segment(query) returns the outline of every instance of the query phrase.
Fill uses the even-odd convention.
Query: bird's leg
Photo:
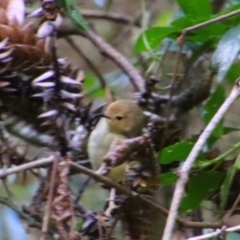
[[[111,213],[113,209],[117,208],[117,206],[114,201],[115,200],[116,190],[115,188],[111,188],[109,200],[108,206],[105,212],[106,215],[110,217],[111,215]]]
[[[107,173],[106,166],[107,168],[106,163],[102,163],[100,167],[96,172],[98,174],[102,175],[106,175]]]

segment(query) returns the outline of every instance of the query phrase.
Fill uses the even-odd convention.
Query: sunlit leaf
[[[90,74],[86,74],[86,75],[83,87],[84,91],[88,91],[93,89],[98,86],[99,86],[98,80],[97,79],[94,75]]]
[[[213,66],[218,68],[218,73],[217,78],[220,83],[224,78],[226,74],[236,58],[240,50],[240,24],[233,28],[232,28],[225,33],[222,37],[215,52],[214,53],[212,58],[212,62]]]
[[[156,20],[155,19],[154,26],[159,27],[161,27],[168,26],[173,17],[173,12],[171,11],[165,11],[162,13],[160,13]]]
[[[171,34],[178,31],[177,30],[177,29],[173,27],[153,27],[155,28],[151,28],[142,33],[138,38],[135,45],[135,52],[138,53],[154,49],[160,46],[161,41],[165,38],[169,36]]]

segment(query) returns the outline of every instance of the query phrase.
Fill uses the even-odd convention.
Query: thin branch
[[[108,178],[98,174],[95,172],[89,169],[77,164],[73,162],[70,162],[71,166],[75,169],[82,173],[86,174],[90,176],[97,181],[101,182],[116,189],[118,191],[130,197],[135,197],[162,213],[163,215],[167,216],[169,213],[169,211],[163,207],[156,203],[142,196],[137,193],[130,190],[114,182]],[[208,222],[194,222],[186,221],[182,219],[179,217],[177,217],[177,222],[183,226],[191,228],[218,228],[222,226],[223,225],[219,222],[212,222],[214,223]]]
[[[144,92],[145,88],[145,82],[144,78],[140,75],[139,71],[130,63],[128,59],[119,52],[108,43],[104,41],[101,37],[89,29],[87,32],[78,32],[83,36],[90,40],[99,50],[102,54],[111,59],[116,64],[129,76],[130,80],[136,91],[143,92]]]
[[[236,209],[238,205],[238,204],[240,201],[240,193],[239,193],[237,198],[235,199],[234,203],[231,208],[226,214],[224,217],[224,222],[226,223],[228,219]]]
[[[0,172],[0,179],[5,177],[11,174],[13,174],[30,169],[43,166],[52,162],[55,158],[52,154],[50,157],[46,158],[44,158],[34,161],[28,163],[13,167],[5,169],[1,169]]]
[[[235,232],[239,230],[240,230],[240,225],[238,225],[233,227],[227,228],[217,229],[217,230],[211,233],[202,235],[200,236],[188,238],[187,240],[196,240],[211,239],[209,238],[215,237],[228,232]]]
[[[168,210],[156,203],[124,187],[114,182],[108,178],[98,174],[95,172],[87,168],[77,164],[73,162],[70,162],[71,167],[79,172],[83,173],[89,176],[90,176],[96,180],[116,189],[123,194],[124,194],[130,197],[136,197],[142,201],[148,204],[163,214],[163,215],[168,216],[169,212]],[[0,178],[2,178],[15,173],[26,170],[38,167],[45,166],[53,162],[55,158],[54,156],[50,156],[50,157],[37,160],[33,162],[29,163],[23,164],[20,166],[14,167],[4,170],[0,170]],[[182,219],[179,217],[177,217],[177,222],[183,226],[191,228],[219,228],[223,225],[222,224],[221,222],[194,222],[186,221]]]
[[[92,18],[108,20],[115,22],[119,24],[133,24],[136,26],[140,27],[140,25],[139,21],[136,21],[140,18],[138,17],[137,19],[132,17],[132,16],[125,15],[114,12],[105,12],[93,10],[83,9],[85,10],[81,10],[82,15],[87,18]]]
[[[53,162],[53,165],[51,171],[50,181],[48,193],[47,205],[46,205],[43,219],[42,230],[41,228],[42,233],[41,240],[45,240],[46,239],[46,235],[48,231],[49,221],[51,213],[51,208],[53,197],[54,190],[56,177],[58,162],[58,158],[55,158]]]
[[[185,28],[182,33],[182,36],[184,36],[188,33],[198,29],[212,24],[218,22],[232,17],[236,15],[240,14],[240,9],[239,9],[235,11],[233,11],[231,12],[221,16],[215,18],[201,23],[195,25],[190,27]]]
[[[237,98],[240,94],[240,77],[236,82],[230,94],[214,116],[210,122],[199,137],[191,152],[182,166],[179,171],[179,178],[176,185],[169,213],[162,240],[167,240],[171,239],[171,237],[175,222],[177,215],[180,202],[184,193],[185,186],[187,182],[189,177],[189,173],[197,156],[209,137],[228,109],[231,105]]]

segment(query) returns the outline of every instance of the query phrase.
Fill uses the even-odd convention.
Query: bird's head
[[[142,110],[141,109],[137,104],[130,100],[119,100],[110,104],[107,108],[104,115],[107,119],[108,125],[110,129],[110,131],[120,134],[126,135],[128,137],[134,137],[140,135],[143,127],[144,127],[146,120]]]

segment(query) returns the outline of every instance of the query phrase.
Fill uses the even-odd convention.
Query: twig
[[[114,221],[111,226],[106,236],[106,239],[113,239],[111,238],[117,223],[119,221],[120,217],[119,215],[121,214],[119,214],[115,217]]]
[[[52,154],[50,157],[46,158],[44,158],[31,162],[17,166],[5,169],[1,169],[0,172],[0,179],[5,177],[11,174],[17,173],[23,171],[34,168],[38,167],[43,166],[52,162],[55,158]]]
[[[105,12],[93,10],[87,10],[83,9],[85,10],[81,10],[82,15],[87,18],[91,18],[102,19],[113,21],[119,24],[133,24],[139,27],[140,25],[139,21],[137,21],[139,17],[137,19],[130,16],[121,14],[114,12]]]
[[[240,201],[240,193],[239,193],[237,198],[235,199],[234,203],[231,208],[226,214],[224,217],[224,223],[225,221],[225,224],[228,219],[236,209],[238,205],[238,204]]]
[[[80,31],[79,33],[83,36],[87,38],[98,48],[101,53],[109,58],[114,62],[129,76],[130,80],[136,91],[143,92],[144,92],[145,88],[145,82],[144,78],[140,75],[139,71],[129,62],[127,58],[120,53],[108,43],[103,40],[102,38],[92,31],[88,30],[89,31],[85,32]]]
[[[240,93],[240,78],[237,79],[233,88],[230,94],[214,116],[210,122],[199,137],[191,152],[182,166],[179,171],[179,178],[176,185],[169,213],[162,240],[167,240],[171,239],[171,237],[174,225],[176,219],[179,206],[181,200],[184,192],[185,186],[188,180],[190,170],[195,160],[206,141],[216,126],[222,118],[230,106],[236,99]]]
[[[48,231],[49,220],[51,212],[51,208],[53,197],[53,196],[55,185],[56,176],[58,163],[58,158],[55,158],[53,162],[53,165],[51,171],[50,182],[49,186],[48,195],[47,203],[44,214],[42,228],[42,235],[40,240],[44,240],[46,239],[46,235]]]
[[[13,195],[9,188],[8,189],[8,185],[7,185],[5,180],[7,179],[2,179],[2,182],[3,186],[8,198],[10,199],[14,196]]]
[[[234,16],[238,14],[240,14],[240,9],[239,9],[235,11],[233,11],[231,12],[221,16],[215,18],[201,23],[195,25],[190,27],[185,28],[182,33],[182,36],[184,36],[188,33],[190,32],[198,29],[212,24],[229,18]]]
[[[188,238],[187,240],[196,240],[211,239],[209,238],[215,237],[228,232],[235,232],[239,230],[240,230],[240,225],[238,225],[233,227],[227,228],[217,229],[217,230],[211,233],[202,235],[200,236]]]
[[[108,178],[98,174],[95,172],[89,169],[77,164],[73,162],[70,162],[71,166],[75,169],[82,173],[86,174],[90,176],[96,180],[114,188],[118,191],[130,197],[135,197],[142,201],[146,203],[150,206],[154,208],[166,216],[169,214],[168,210],[156,203],[142,196],[137,193],[130,190],[114,182]],[[214,223],[208,222],[194,222],[186,221],[182,219],[178,216],[177,219],[178,223],[186,227],[193,228],[218,228],[222,226],[223,225],[219,222],[212,222]]]
[[[83,194],[91,179],[88,175],[87,178],[80,187],[79,191],[78,192],[75,201],[74,199],[74,204],[76,204],[76,206],[79,202]]]
[[[176,60],[173,71],[173,74],[170,85],[171,87],[169,93],[169,97],[167,101],[166,108],[167,112],[166,113],[166,122],[164,122],[163,129],[163,135],[166,136],[168,135],[170,118],[171,116],[171,106],[173,98],[174,91],[177,83],[177,78],[178,70],[180,62],[180,58],[182,53],[183,47],[184,42],[183,41],[179,43],[179,48],[177,53]],[[161,145],[160,144],[160,149],[162,149],[164,147],[166,139],[166,137],[164,138],[162,138]]]
[[[134,192],[112,181],[108,178],[98,174],[91,170],[87,168],[77,164],[73,162],[70,162],[71,166],[77,171],[88,175],[95,179],[95,180],[106,184],[107,185],[117,189],[117,191],[118,191],[130,197],[137,197],[144,202],[156,209],[164,215],[166,216],[169,214],[168,210],[154,202],[141,196]],[[50,157],[37,160],[33,162],[21,165],[21,166],[14,167],[4,170],[0,170],[0,178],[6,177],[7,176],[11,174],[14,174],[18,172],[46,165],[52,163],[55,158],[54,156],[50,156]],[[183,226],[191,228],[218,228],[222,226],[223,225],[219,222],[194,222],[186,221],[182,219],[179,217],[177,217],[177,222]]]

